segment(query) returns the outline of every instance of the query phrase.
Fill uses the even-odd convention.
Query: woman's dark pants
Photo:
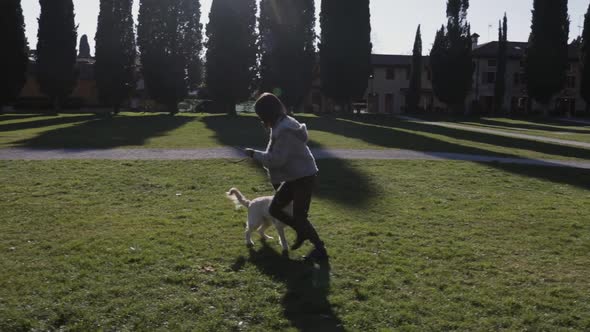
[[[320,239],[314,227],[308,219],[308,216],[316,175],[302,178],[293,181],[285,182],[278,185],[272,184],[276,191],[274,198],[270,206],[269,211],[272,216],[287,225],[293,228],[297,233],[298,237],[309,240],[315,247],[323,247],[323,243]],[[283,209],[293,201],[293,218],[284,212]]]

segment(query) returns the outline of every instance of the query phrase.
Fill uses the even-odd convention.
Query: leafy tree
[[[120,107],[124,101],[128,99],[134,87],[135,79],[136,46],[133,26],[132,7],[133,0],[101,0],[97,31],[95,39],[96,43],[96,53],[95,74],[100,101],[104,104],[113,108],[114,113],[118,113]]]
[[[473,75],[472,52],[472,44],[470,30],[470,26],[467,20],[467,11],[469,7],[469,0],[448,0],[447,5],[447,25],[442,27],[437,33],[430,55],[431,56],[432,78],[433,90],[438,99],[450,106],[456,112],[463,112],[465,107],[465,100],[472,86]]]
[[[26,82],[26,75],[28,60],[28,50],[27,41],[25,35],[25,27],[21,4],[20,0],[2,0],[0,3],[0,44],[4,46],[0,54],[0,113],[2,113],[4,106],[15,100]]]
[[[210,13],[207,28],[206,83],[212,98],[227,114],[236,114],[236,104],[248,100],[251,96],[255,83],[257,64],[257,45],[256,18],[257,4],[255,0],[213,0]]]
[[[369,0],[346,1],[338,0],[322,0],[320,20],[321,25],[320,56],[320,68],[323,93],[348,110],[354,100],[361,99],[366,91],[371,70],[371,54],[372,50],[370,12]]]
[[[199,0],[181,0],[180,10],[181,8],[181,24],[180,29],[182,32],[183,38],[181,47],[185,58],[187,69],[187,77],[189,88],[197,88],[202,82],[202,75],[203,67],[201,58],[202,44],[202,24],[200,23],[201,11],[201,6]]]
[[[141,56],[142,70],[146,88],[150,97],[161,104],[166,105],[171,114],[177,113],[179,101],[186,97],[190,83],[198,81],[199,74],[195,71],[200,68],[194,59],[198,59],[200,50],[199,37],[194,34],[201,30],[195,20],[196,12],[200,5],[188,2],[197,0],[141,0],[140,7],[138,30],[138,43]]]
[[[590,105],[590,5],[585,16],[585,18],[582,36],[581,39],[581,81],[580,94],[586,103],[587,105],[586,111],[588,112],[588,105]]]
[[[407,110],[410,112],[414,112],[418,110],[422,86],[422,40],[421,35],[420,24],[417,29],[413,50],[412,63],[412,67],[411,76],[408,94],[406,100]]]
[[[76,66],[76,59],[77,27],[74,21],[74,8],[72,0],[40,0],[41,10],[39,21],[37,52],[37,77],[41,92],[49,97],[54,107],[54,114],[59,111],[63,102],[72,92],[77,83],[78,73]]]
[[[315,4],[313,0],[262,0],[260,6],[260,16],[259,20],[261,63],[260,69],[261,83],[261,90],[275,92],[279,94],[282,100],[288,108],[296,108],[300,106],[311,89],[312,77],[315,58]]]
[[[507,17],[505,13],[502,23],[501,21],[499,25],[498,54],[497,57],[496,78],[494,90],[494,103],[496,112],[501,112],[504,107],[504,101],[506,89],[506,78],[507,56],[507,47],[508,43],[507,38]]]
[[[530,96],[544,106],[544,113],[548,114],[551,100],[566,84],[566,72],[568,65],[568,43],[570,23],[568,13],[568,0],[534,0],[531,31],[525,59],[525,72],[527,89]]]
[[[79,47],[79,52],[78,57],[85,58],[89,58],[91,57],[90,52],[90,47],[88,42],[88,38],[86,34],[85,34],[80,38]]]

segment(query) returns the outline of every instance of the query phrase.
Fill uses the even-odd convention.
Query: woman
[[[255,111],[265,127],[270,130],[270,138],[266,151],[258,151],[246,148],[246,153],[252,158],[261,163],[267,170],[272,184],[276,191],[275,195],[270,207],[270,214],[278,220],[291,227],[296,231],[297,237],[290,249],[295,250],[301,247],[305,240],[309,240],[316,248],[305,258],[312,259],[327,259],[327,252],[315,229],[308,219],[308,215],[314,185],[318,171],[314,157],[307,145],[308,135],[306,126],[291,117],[287,116],[285,107],[277,96],[266,92],[257,101],[255,105]],[[286,214],[282,209],[293,201],[293,217]]]

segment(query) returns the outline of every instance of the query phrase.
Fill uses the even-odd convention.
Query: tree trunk
[[[548,117],[550,114],[551,107],[550,102],[546,104],[541,104],[542,106],[543,116]]]
[[[51,115],[57,116],[61,110],[61,101],[59,97],[54,97],[52,101],[52,111]]]
[[[455,104],[449,105],[452,113],[456,115],[461,115],[466,114],[467,111],[466,111],[464,103],[459,103]]]
[[[229,101],[231,102],[224,103],[226,111],[229,116],[237,116],[236,105],[235,101]]]
[[[178,105],[174,103],[170,103],[167,108],[168,108],[169,114],[172,116],[177,114],[178,112]]]

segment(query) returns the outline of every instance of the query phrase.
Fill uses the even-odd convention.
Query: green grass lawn
[[[323,160],[320,164],[320,182],[310,215],[329,247],[331,263],[314,266],[297,259],[308,247],[283,259],[277,242],[260,243],[249,253],[243,242],[244,209],[236,211],[223,194],[231,186],[238,186],[249,198],[272,193],[261,169],[249,164],[214,160],[197,162],[25,161],[0,161],[0,330],[165,330],[225,331],[334,330],[369,331],[381,329],[423,331],[460,330],[590,330],[590,171],[583,170],[459,162]]]
[[[14,115],[0,116],[0,148],[17,147],[42,148],[205,148],[225,146],[265,146],[266,135],[255,116],[247,115],[232,118],[224,115],[180,115],[173,117],[166,115],[124,113],[121,117],[101,118],[90,115],[64,115],[57,117]],[[446,152],[542,159],[590,160],[590,149],[562,145],[474,132],[469,130],[446,128],[427,124],[413,123],[385,117],[364,118],[302,115],[299,120],[307,123],[310,130],[311,145],[315,147],[362,149],[405,149],[429,152]],[[575,127],[580,131],[577,135],[587,140],[584,127]],[[546,129],[547,135],[553,131]]]

